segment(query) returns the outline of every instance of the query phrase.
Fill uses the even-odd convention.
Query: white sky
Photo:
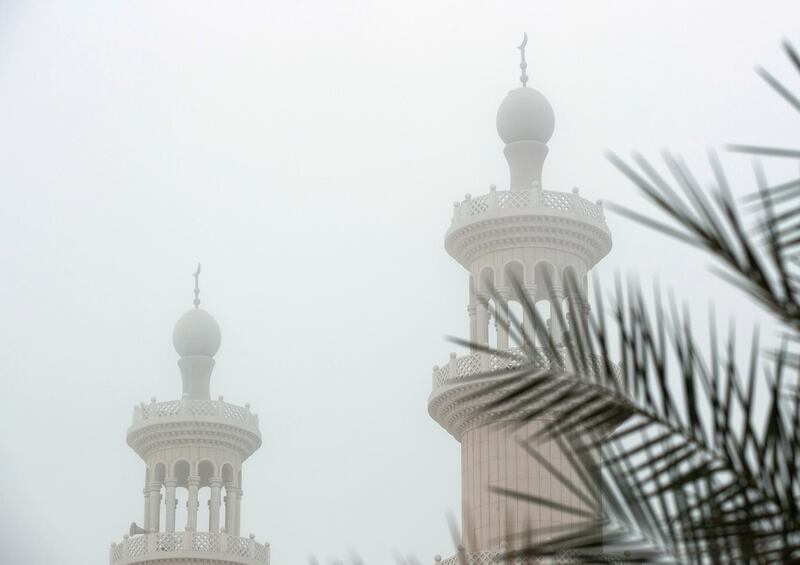
[[[545,187],[646,208],[634,189],[604,159],[603,150],[641,150],[655,159],[663,147],[681,152],[706,180],[705,150],[731,141],[797,146],[798,116],[759,80],[752,68],[760,62],[797,90],[800,85],[778,47],[784,36],[797,40],[798,7],[795,2],[393,2],[0,2],[0,380],[5,398],[0,413],[0,561],[8,565],[106,563],[110,541],[119,541],[132,519],[141,523],[143,464],[124,442],[134,403],[179,398],[180,380],[170,336],[174,322],[191,305],[194,265],[202,260],[201,299],[221,324],[223,338],[211,391],[241,405],[249,401],[260,415],[264,445],[244,466],[243,530],[271,543],[274,564],[301,564],[313,552],[324,562],[355,549],[372,564],[391,563],[394,548],[432,563],[433,553],[452,554],[444,512],[459,509],[459,446],[426,415],[432,365],[444,363],[451,348],[442,335],[465,333],[467,276],[442,248],[454,201],[508,181],[494,120],[499,101],[517,82],[521,31],[528,30],[531,85],[546,93],[556,112],[556,130],[545,169]],[[645,282],[657,276],[701,313],[713,298],[723,319],[734,314],[746,330],[758,318],[739,296],[708,273],[706,257],[617,217],[609,217],[615,246],[599,272],[609,282],[615,271],[637,271]],[[724,155],[739,194],[754,190],[747,157]],[[767,163],[771,182],[780,182],[796,172],[784,164]]]

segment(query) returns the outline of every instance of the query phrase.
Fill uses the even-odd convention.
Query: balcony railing
[[[130,537],[126,536],[121,544],[112,544],[110,554],[110,564],[115,565],[124,565],[148,562],[155,559],[191,559],[222,560],[243,565],[268,565],[270,561],[270,549],[268,544],[256,543],[252,534],[248,539],[221,533],[197,532],[185,531],[169,533],[153,533]]]
[[[149,404],[142,403],[134,408],[133,421],[134,425],[157,421],[164,418],[183,416],[220,418],[238,424],[258,429],[258,416],[252,413],[248,403],[243,407],[224,402],[220,396],[220,400],[178,400],[163,402],[157,402],[153,398]]]
[[[463,552],[444,559],[439,559],[435,561],[435,565],[531,565],[535,563],[539,564],[556,565],[571,565],[579,561],[566,554],[560,556],[547,558],[525,557],[512,557],[504,558],[505,550],[485,551],[468,553]],[[616,561],[609,560],[610,563],[616,563]]]
[[[576,188],[570,193],[544,190],[537,188],[528,190],[498,191],[492,188],[488,194],[473,198],[468,195],[462,202],[454,204],[452,223],[456,224],[469,219],[483,215],[493,210],[504,209],[544,209],[564,212],[602,224],[605,222],[603,207],[601,202],[594,203],[580,196]]]
[[[463,552],[444,559],[435,560],[435,565],[529,565],[535,561],[529,558],[523,558],[519,557],[503,559],[505,551],[501,550],[495,551],[488,551],[467,553]],[[561,563],[561,561],[553,560],[553,564]]]
[[[532,363],[526,353],[518,348],[511,348],[503,353],[492,353],[476,352],[459,358],[452,352],[448,363],[442,367],[437,366],[433,367],[432,386],[434,391],[441,387],[454,384],[465,379],[505,369],[511,369]],[[533,370],[548,370],[555,359],[560,359],[560,363],[554,363],[571,370],[572,362],[566,347],[560,347],[553,351],[543,348],[535,348],[532,354]],[[606,370],[601,356],[592,356],[592,360],[583,371],[591,377],[595,377],[597,373]],[[618,377],[619,368],[612,364],[611,369],[615,377]]]

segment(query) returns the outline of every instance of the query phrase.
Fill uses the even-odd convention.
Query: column
[[[581,311],[580,322],[582,331],[584,332],[584,336],[588,337],[589,333],[591,310],[590,305],[587,298],[583,298],[580,303],[579,307]]]
[[[187,530],[197,531],[198,494],[200,480],[200,476],[188,476],[188,490],[187,513]]]
[[[232,493],[234,487],[233,483],[226,483],[225,488],[225,495],[224,499],[225,509],[225,529],[227,533],[233,535],[234,529],[234,497]]]
[[[562,336],[563,330],[561,318],[564,316],[563,307],[563,291],[561,287],[554,284],[550,290],[551,332],[551,338],[554,344],[558,345],[562,343]]]
[[[474,300],[468,305],[467,309],[469,316],[470,327],[469,338],[471,344],[477,343],[478,328],[477,319],[477,304]]]
[[[234,501],[234,535],[240,536],[241,508],[241,498],[243,493],[242,489],[237,488],[233,489]]]
[[[570,319],[571,324],[570,331],[570,337],[576,344],[580,343],[586,348],[585,353],[589,353],[588,346],[588,340],[590,335],[589,328],[589,305],[582,295],[578,294],[574,294],[569,297]]]
[[[567,295],[567,311],[565,314],[565,318],[566,326],[563,331],[568,332],[570,339],[577,344],[579,340],[579,332],[581,332],[581,315],[579,306],[580,302],[580,296],[573,292]],[[580,339],[582,339],[584,335],[580,335]]]
[[[486,296],[478,296],[476,306],[477,311],[476,316],[477,321],[476,342],[480,345],[488,345],[488,301]]]
[[[495,323],[497,334],[497,349],[506,350],[509,348],[509,313],[508,299],[510,295],[507,289],[498,289],[496,297],[496,312]]]
[[[523,284],[523,295],[523,333],[526,344],[532,345],[535,344],[536,339],[536,335],[534,323],[533,313],[528,311],[528,308],[533,309],[535,308],[537,288],[535,284]]]
[[[162,485],[158,482],[153,482],[150,484],[149,509],[149,515],[150,517],[148,525],[148,531],[153,532],[160,532],[160,505],[161,497],[160,490]]]
[[[143,529],[149,531],[150,527],[150,486],[146,485],[142,491],[144,498],[144,506]]]
[[[175,532],[175,527],[176,505],[177,504],[176,493],[177,479],[174,477],[165,478],[165,506],[166,510],[165,515],[165,532]]]
[[[209,514],[209,533],[217,533],[219,530],[220,514],[220,500],[222,483],[220,479],[212,478],[210,481],[210,488],[211,492],[210,496],[209,505],[210,509]]]

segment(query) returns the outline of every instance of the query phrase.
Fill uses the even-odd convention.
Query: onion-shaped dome
[[[219,326],[215,319],[205,310],[197,308],[188,311],[178,319],[173,332],[173,344],[176,351],[181,357],[196,356],[214,357],[221,344],[221,334]]]
[[[519,141],[535,141],[546,144],[554,132],[554,115],[553,108],[545,97],[537,90],[527,87],[521,87],[509,92],[502,102],[498,110],[496,121],[497,130],[502,140],[507,144]]]

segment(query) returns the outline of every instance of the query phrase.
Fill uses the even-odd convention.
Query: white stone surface
[[[181,357],[194,356],[204,356],[213,357],[217,352],[221,344],[221,333],[217,322],[206,310],[195,308],[188,311],[179,318],[173,330],[173,344],[177,352]]]
[[[218,324],[209,313],[197,307],[200,301],[196,298],[195,308],[187,312],[178,320],[173,333],[174,347],[181,357],[179,363],[183,384],[182,399],[158,403],[155,398],[134,408],[133,421],[127,433],[127,442],[145,462],[144,509],[140,528],[123,537],[123,542],[111,546],[110,563],[114,565],[203,563],[209,565],[263,565],[269,563],[269,545],[255,542],[254,536],[241,537],[242,463],[262,445],[257,415],[252,413],[248,404],[243,407],[225,402],[221,395],[216,401],[209,398],[209,380],[215,364],[213,357],[222,342]],[[198,518],[199,500],[208,498],[208,521],[201,524]],[[182,520],[178,519],[178,500],[185,500],[185,512],[181,509]]]
[[[555,126],[555,118],[553,108],[544,95],[534,88],[526,87],[519,87],[509,92],[501,103],[497,113],[496,124],[498,133],[503,141],[507,144],[519,141],[537,141],[541,143],[547,143],[553,134]]]
[[[469,272],[468,296],[469,334],[471,343],[509,352],[503,355],[478,351],[459,357],[452,353],[447,363],[433,370],[433,388],[428,405],[429,414],[461,443],[462,525],[465,563],[490,563],[500,553],[503,540],[528,528],[545,529],[574,522],[575,516],[491,492],[493,487],[528,493],[558,503],[588,509],[587,500],[595,502],[585,489],[582,498],[563,486],[563,482],[528,454],[522,444],[544,426],[553,413],[520,424],[520,413],[491,413],[491,402],[505,392],[503,380],[514,381],[510,375],[478,376],[524,363],[525,355],[511,342],[507,322],[515,311],[526,336],[535,336],[532,317],[521,306],[524,302],[534,304],[556,349],[538,341],[533,363],[544,370],[556,358],[570,366],[562,343],[581,328],[589,314],[587,276],[590,269],[611,250],[611,238],[601,203],[593,203],[581,197],[577,188],[570,191],[545,190],[542,181],[542,168],[555,122],[552,107],[540,92],[524,86],[510,92],[498,109],[497,126],[511,173],[508,191],[490,187],[488,193],[454,203],[452,222],[445,239],[446,251]],[[575,481],[576,472],[555,441],[548,441],[539,448],[554,470]],[[553,313],[560,310],[566,323]],[[455,557],[443,562],[458,562]]]

